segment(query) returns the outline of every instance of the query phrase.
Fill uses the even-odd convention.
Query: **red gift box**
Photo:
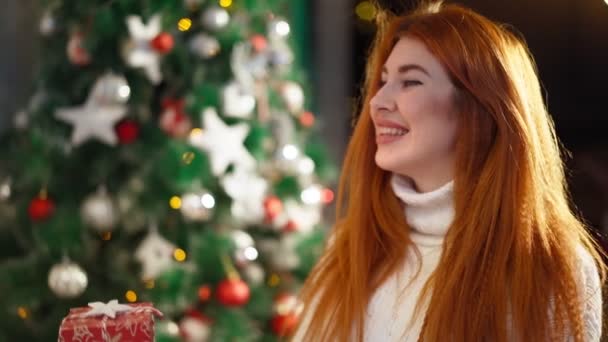
[[[59,331],[58,342],[154,342],[154,317],[162,317],[162,313],[149,303],[125,304],[119,304],[115,299],[107,303],[96,302],[89,303],[89,307],[72,308],[67,316],[62,321]]]

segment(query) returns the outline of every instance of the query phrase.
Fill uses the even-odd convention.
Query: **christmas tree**
[[[331,185],[337,172],[319,138],[309,98],[309,79],[303,61],[306,20],[305,2],[282,0],[41,0],[42,55],[35,92],[26,108],[15,116],[14,127],[0,141],[0,328],[0,341],[56,341],[59,324],[70,308],[96,301],[153,302],[167,317],[156,325],[157,341],[274,341],[292,332],[301,306],[296,293],[319,254],[324,238],[323,207],[334,199]]]

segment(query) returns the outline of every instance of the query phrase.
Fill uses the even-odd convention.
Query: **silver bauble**
[[[45,36],[48,36],[56,32],[57,27],[57,23],[55,17],[50,13],[52,12],[44,12],[40,20],[39,27],[39,29],[40,33]]]
[[[78,297],[86,290],[88,283],[87,273],[78,265],[68,260],[65,260],[59,264],[54,265],[51,269],[48,276],[48,286],[57,297],[65,299],[69,299]]]
[[[255,96],[246,90],[244,86],[234,80],[225,86],[222,90],[222,103],[224,114],[231,117],[241,118],[246,119],[250,117],[254,110],[256,105],[256,101]]]
[[[228,25],[230,18],[229,13],[224,9],[218,6],[212,6],[207,9],[201,14],[201,21],[204,27],[212,31],[217,31],[222,29]]]
[[[213,57],[217,55],[220,51],[220,45],[218,41],[215,37],[202,33],[200,33],[193,37],[189,44],[190,50],[195,54],[200,57],[204,59],[208,59]]]
[[[97,192],[88,196],[84,201],[81,208],[81,215],[84,223],[98,232],[106,232],[114,229],[118,218],[118,212],[113,201],[104,188],[100,187]]]
[[[263,268],[259,264],[255,262],[251,262],[244,267],[241,272],[242,275],[247,282],[248,283],[254,286],[260,285],[264,282],[265,276],[265,272]]]
[[[201,222],[209,220],[213,212],[213,208],[215,207],[215,199],[209,192],[205,190],[187,193],[181,196],[181,205],[180,210],[186,220],[189,221]]]
[[[123,104],[127,102],[130,96],[131,91],[129,86],[125,77],[111,72],[107,72],[95,82],[92,92],[93,99],[97,105],[108,105]]]
[[[288,81],[283,84],[280,89],[280,94],[286,105],[289,111],[293,114],[298,114],[303,109],[305,98],[304,93],[300,85],[294,82]]]
[[[6,201],[10,199],[12,192],[12,183],[10,178],[5,178],[7,179],[0,180],[0,202],[2,201]]]

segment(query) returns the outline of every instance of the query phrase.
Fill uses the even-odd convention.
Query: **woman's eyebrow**
[[[430,75],[428,71],[421,66],[417,64],[405,64],[398,67],[398,72],[401,73],[405,73],[411,70],[417,70],[425,74],[430,77]],[[383,66],[382,71],[382,73],[387,73],[388,71],[386,67],[387,66]]]

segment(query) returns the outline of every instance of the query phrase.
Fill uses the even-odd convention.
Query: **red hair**
[[[373,293],[399,266],[412,242],[404,212],[390,185],[390,173],[379,168],[374,161],[376,150],[373,125],[370,118],[369,101],[378,89],[381,68],[399,38],[405,36],[420,40],[444,66],[457,90],[456,99],[461,121],[456,152],[454,183],[455,218],[445,238],[444,247],[438,266],[426,284],[416,308],[417,315],[425,314],[420,341],[486,341],[505,342],[510,335],[518,340],[539,341],[563,339],[567,334],[582,342],[584,333],[581,305],[584,301],[577,288],[581,248],[595,260],[603,284],[606,272],[598,247],[571,209],[559,143],[550,117],[544,104],[535,66],[525,43],[509,30],[466,8],[437,3],[418,9],[410,15],[391,18],[380,29],[371,51],[364,92],[364,103],[345,157],[338,193],[337,221],[324,253],[305,283],[300,296],[307,305],[303,316],[312,318],[306,329],[305,341],[363,340],[365,310]],[[421,311],[420,304],[423,297],[430,298],[426,314]]]

